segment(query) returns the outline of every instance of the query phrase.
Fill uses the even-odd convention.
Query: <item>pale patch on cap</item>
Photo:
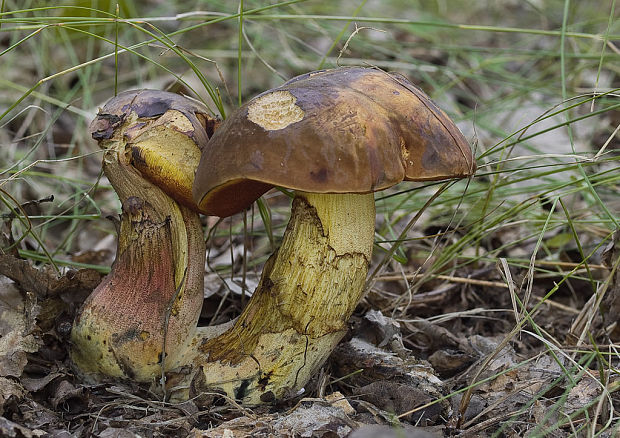
[[[288,91],[276,91],[259,97],[252,102],[248,108],[248,119],[266,130],[279,130],[285,128],[291,124],[302,120],[304,116],[304,112],[300,107],[296,105],[297,98]]]

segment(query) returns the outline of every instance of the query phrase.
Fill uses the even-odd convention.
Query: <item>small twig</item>
[[[620,54],[620,49],[616,46],[614,45],[612,41],[607,41],[607,46],[613,51],[617,54]]]
[[[577,263],[573,262],[554,261],[542,260],[536,260],[534,264],[541,266],[551,266],[564,267],[572,269],[582,266],[584,262]],[[592,269],[610,269],[604,265],[596,264],[587,264]]]
[[[368,26],[358,28],[357,23],[354,23],[355,29],[348,38],[345,43],[343,47],[340,51],[338,56],[336,60],[336,65],[341,65],[339,63],[340,59],[344,53],[347,49],[350,42],[354,36],[362,30],[373,30],[379,32],[385,33],[387,31],[371,27],[366,27]]]
[[[495,287],[509,289],[509,286],[505,283],[497,281],[480,280],[476,279],[435,274],[429,277],[455,283],[470,284],[478,286]],[[544,301],[546,303],[557,308],[573,314],[578,314],[581,312],[571,307],[536,295],[532,295],[533,298],[540,302]],[[403,275],[388,275],[380,276],[375,278],[376,281],[390,281],[411,280],[421,275],[419,274],[405,274]],[[602,266],[600,267],[604,268],[606,267]]]
[[[474,426],[464,431],[458,435],[459,438],[463,438],[471,436],[478,436],[477,434],[487,428],[491,426],[507,419],[513,416],[521,413],[519,410],[511,412],[508,412],[478,423]]]
[[[3,252],[20,242],[28,234],[30,234],[40,246],[46,257],[47,261],[51,264],[58,275],[60,275],[61,271],[39,236],[33,229],[33,225],[27,213],[19,202],[8,192],[1,188],[1,183],[0,186],[0,193],[3,194],[13,202],[13,205],[16,205],[18,210],[20,210],[21,215],[13,216],[20,221],[25,228],[24,236],[14,243],[8,248],[3,248]],[[11,213],[17,214],[16,209],[13,209],[0,195],[0,200],[11,208]]]
[[[433,278],[452,282],[459,283],[471,284],[481,286],[489,286],[494,287],[509,288],[504,282],[481,280],[469,278],[449,276],[447,275],[438,275],[431,275],[430,278]],[[375,281],[391,281],[408,280],[412,280],[422,275],[420,274],[405,274],[403,275],[386,275],[375,277]]]
[[[37,200],[33,200],[25,202],[20,205],[20,209],[24,209],[27,207],[38,205],[42,203],[50,202],[54,202],[54,195],[49,195],[49,196]],[[16,218],[18,216],[16,211],[10,211],[12,212],[2,214],[0,217],[4,220]]]

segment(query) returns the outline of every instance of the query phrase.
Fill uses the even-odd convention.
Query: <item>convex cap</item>
[[[420,181],[464,177],[473,174],[476,168],[471,149],[465,138],[448,116],[431,101],[429,97],[401,75],[368,68],[340,68],[309,73],[293,78],[281,86],[258,95],[228,117],[216,131],[202,154],[193,186],[194,199],[205,213],[224,217],[241,211],[274,186],[315,193],[369,193],[387,188],[404,180]]]

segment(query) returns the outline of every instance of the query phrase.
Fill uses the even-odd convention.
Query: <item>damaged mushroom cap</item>
[[[203,300],[205,249],[202,226],[190,194],[193,176],[200,154],[199,145],[207,143],[208,133],[203,127],[214,121],[202,106],[180,96],[160,91],[143,90],[123,93],[112,99],[101,110],[91,125],[91,132],[103,151],[103,171],[121,201],[123,212],[117,225],[117,248],[115,261],[110,272],[84,302],[77,313],[71,332],[71,359],[85,379],[95,381],[112,377],[142,382],[152,382],[160,378],[163,371],[175,366],[175,359],[185,353],[187,343],[194,336]],[[189,208],[177,203],[184,193]]]
[[[369,193],[387,188],[404,180],[418,181],[465,177],[473,174],[476,167],[469,144],[454,123],[420,90],[401,75],[368,68],[340,68],[301,75],[254,98],[225,120],[211,139],[208,150],[204,150],[196,175],[193,191],[195,201],[205,213],[224,217],[241,211],[274,186],[315,193]]]
[[[116,129],[130,118],[134,118],[131,127],[124,131],[124,138],[127,142],[132,164],[145,178],[159,187],[182,204],[196,211],[200,211],[192,198],[192,188],[196,167],[203,147],[219,124],[219,120],[211,116],[204,105],[174,93],[155,90],[131,90],[119,94],[106,103],[89,127],[92,137],[98,141],[110,140],[115,135]]]

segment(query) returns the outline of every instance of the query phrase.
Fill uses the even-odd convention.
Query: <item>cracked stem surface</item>
[[[192,392],[220,390],[248,406],[281,398],[303,387],[322,364],[347,330],[347,322],[362,294],[373,246],[375,212],[373,194],[321,194],[297,193],[289,222],[280,248],[266,263],[260,283],[251,300],[231,329],[210,339],[196,339],[198,354],[192,361],[195,370],[191,384],[185,386]]]

